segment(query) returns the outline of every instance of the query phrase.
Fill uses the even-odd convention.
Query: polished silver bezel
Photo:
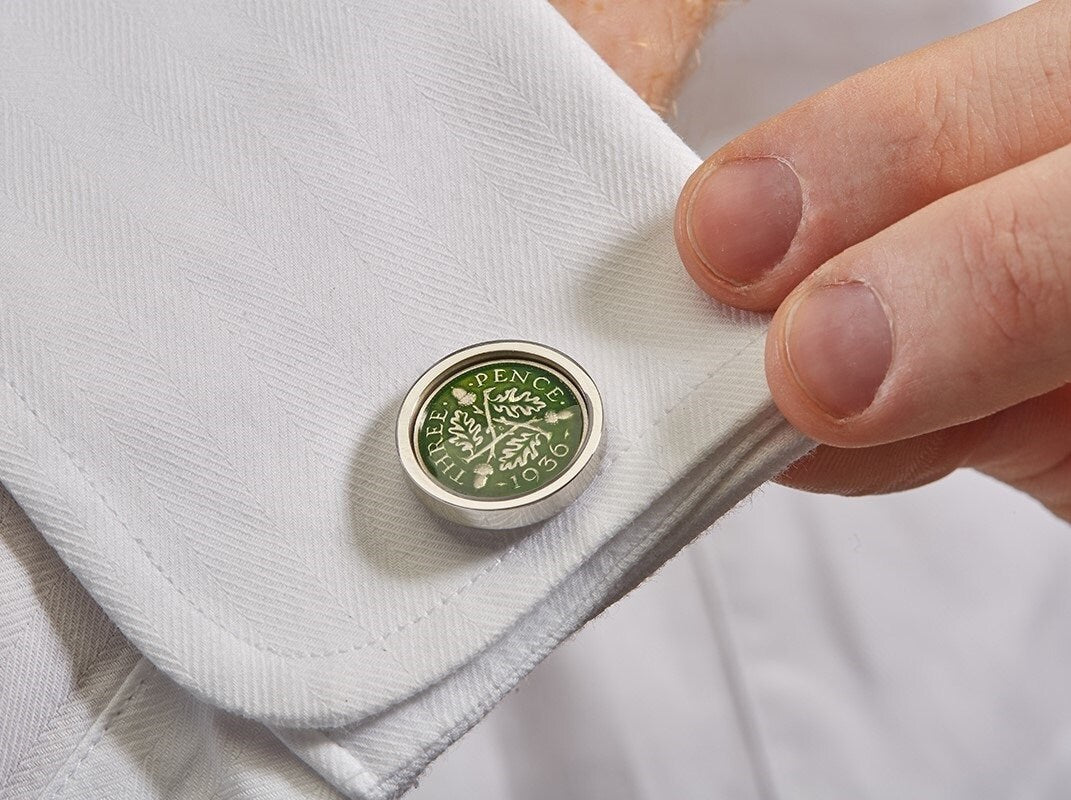
[[[530,342],[505,340],[487,342],[465,348],[447,356],[435,364],[416,381],[401,404],[396,429],[398,453],[404,472],[420,497],[431,510],[443,518],[467,526],[496,529],[516,528],[542,521],[560,512],[578,497],[594,477],[603,448],[604,424],[601,398],[593,380],[577,363],[556,349]],[[458,372],[482,362],[513,359],[534,362],[555,371],[570,384],[583,404],[586,420],[584,441],[569,467],[551,483],[530,493],[507,499],[479,500],[457,494],[439,485],[421,465],[415,447],[415,435],[427,401],[440,385]]]

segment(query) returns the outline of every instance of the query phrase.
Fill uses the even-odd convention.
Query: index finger
[[[1043,0],[1023,11],[853,76],[746,133],[710,157],[688,181],[678,202],[676,232],[681,259],[700,287],[719,300],[741,308],[772,311],[800,281],[828,259],[936,200],[1071,142],[1071,1]]]

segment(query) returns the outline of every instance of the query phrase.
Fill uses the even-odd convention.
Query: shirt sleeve
[[[699,161],[543,2],[399,4],[354,0],[282,0],[272,3],[90,1],[4,4],[0,18],[0,479],[73,573],[134,646],[186,691],[214,706],[266,724],[333,783],[357,798],[396,794],[556,644],[627,591],[751,490],[810,446],[775,412],[761,370],[766,319],[720,307],[694,288],[677,261],[671,225],[677,192]],[[404,483],[393,444],[394,417],[405,390],[426,367],[451,350],[490,339],[529,339],[557,347],[588,367],[604,398],[607,446],[600,473],[580,500],[549,522],[514,533],[476,533],[432,519]]]

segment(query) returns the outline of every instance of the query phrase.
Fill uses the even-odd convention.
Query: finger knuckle
[[[1066,319],[1069,312],[1066,279],[1050,239],[1027,210],[1030,205],[1011,202],[1005,197],[994,194],[983,199],[968,217],[963,218],[959,227],[961,249],[960,260],[975,307],[991,322],[988,329],[1008,345],[1024,349],[1036,344],[1039,337],[1052,330],[1053,318]]]
[[[987,143],[993,138],[992,122],[994,116],[991,104],[992,93],[986,89],[990,82],[989,71],[985,61],[969,55],[956,69],[946,71],[923,69],[914,76],[914,96],[916,132],[911,136],[919,163],[929,164],[929,178],[933,183],[937,194],[943,194],[963,185],[966,175],[977,172],[991,156]]]
[[[948,91],[943,77],[933,71],[923,70],[915,75],[913,85],[915,120],[913,131],[908,138],[909,145],[918,163],[925,166],[920,174],[930,179],[939,187],[953,181],[958,155],[954,146],[953,119],[958,113],[955,108],[955,94]]]

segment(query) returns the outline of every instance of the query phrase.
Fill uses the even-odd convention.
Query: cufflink
[[[555,515],[579,497],[595,475],[603,448],[603,408],[596,384],[577,363],[556,349],[525,341],[492,341],[468,347],[443,358],[422,375],[409,390],[398,413],[397,448],[406,475],[421,500],[438,516],[460,524],[479,528],[508,529],[536,523]]]

